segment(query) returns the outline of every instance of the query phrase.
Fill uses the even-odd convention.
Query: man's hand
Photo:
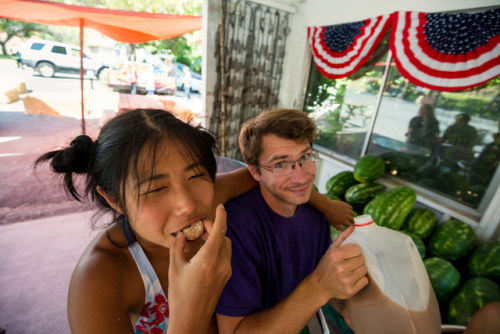
[[[368,271],[359,246],[353,244],[341,245],[344,240],[353,232],[354,228],[349,227],[339,235],[329,248],[320,261],[314,272],[311,274],[311,278],[315,281],[321,293],[329,299],[333,298],[340,299],[348,299],[354,295],[369,283],[367,276]]]

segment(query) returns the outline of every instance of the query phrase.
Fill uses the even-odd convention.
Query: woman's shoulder
[[[94,239],[88,245],[78,262],[74,270],[71,283],[78,285],[94,285],[94,288],[98,288],[101,284],[109,287],[109,282],[121,281],[123,277],[131,276],[129,272],[134,268],[134,263],[129,251],[123,240],[111,241],[116,228],[112,227],[109,229],[98,233]]]
[[[114,231],[107,230],[101,232],[91,241],[82,255],[73,272],[70,282],[68,296],[68,313],[71,323],[79,327],[83,322],[92,320],[96,323],[105,324],[111,323],[111,319],[127,319],[128,324],[130,312],[140,312],[144,299],[144,288],[134,262],[127,247],[117,247],[121,244],[114,245],[110,240],[109,234]]]

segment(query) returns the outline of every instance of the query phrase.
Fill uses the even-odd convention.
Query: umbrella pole
[[[85,135],[86,133],[85,119],[84,112],[84,86],[83,77],[84,73],[83,66],[83,26],[84,24],[83,19],[80,19],[79,30],[80,28],[80,80],[81,102],[81,122],[82,134]]]

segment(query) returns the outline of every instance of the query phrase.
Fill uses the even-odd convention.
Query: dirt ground
[[[70,117],[35,115],[19,112],[0,111],[0,224],[7,224],[62,214],[89,210],[91,205],[79,203],[67,196],[59,185],[59,179],[54,177],[47,165],[43,165],[35,172],[32,167],[34,162],[38,156],[61,145],[68,144],[73,138],[82,133],[80,120]],[[86,120],[86,133],[92,136],[97,134],[99,119]]]

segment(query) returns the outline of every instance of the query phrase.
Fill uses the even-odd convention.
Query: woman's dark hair
[[[65,189],[78,201],[90,197],[99,208],[101,213],[112,212],[115,221],[122,216],[113,210],[104,198],[98,194],[97,187],[101,188],[108,196],[112,197],[125,213],[127,212],[125,202],[125,186],[128,175],[134,175],[139,183],[138,166],[141,161],[139,155],[145,148],[151,159],[151,169],[153,173],[158,146],[168,142],[185,155],[186,161],[196,161],[207,171],[211,181],[215,182],[216,162],[214,154],[216,150],[216,139],[210,132],[203,128],[180,120],[170,113],[164,110],[148,109],[136,109],[118,115],[105,124],[95,142],[89,137],[83,134],[77,137],[64,149],[49,152],[39,157],[34,163],[35,169],[39,164],[50,160],[51,169],[63,176]],[[86,176],[86,185],[84,193],[79,193],[75,186],[75,179],[77,173]]]

